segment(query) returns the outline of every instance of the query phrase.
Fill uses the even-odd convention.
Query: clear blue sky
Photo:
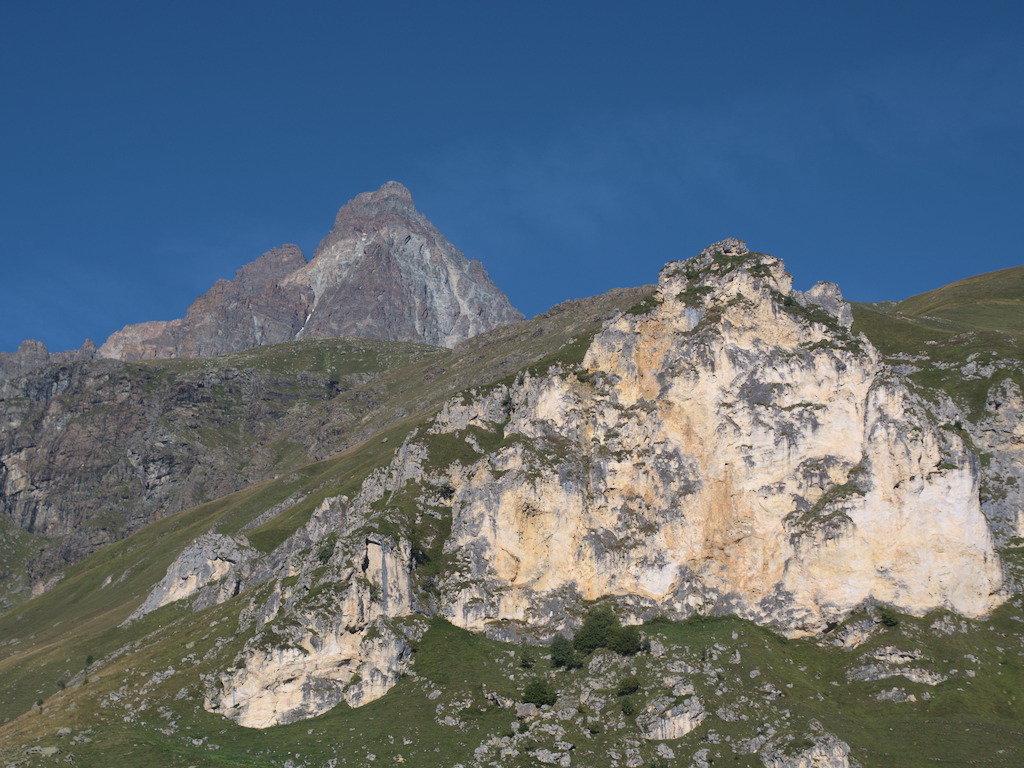
[[[1024,263],[1019,242],[1024,196],[1024,4],[1018,2],[614,2],[190,2],[36,2],[6,3],[0,14],[0,351],[12,351],[24,337],[39,338],[55,351],[102,339],[127,323],[181,316],[192,299],[274,245],[296,241],[309,257],[343,202],[392,178],[408,185],[421,209],[467,256],[479,258],[516,305],[530,316],[566,299],[654,281],[660,266],[730,235],[786,260],[799,288],[832,279],[854,300],[901,298],[976,273]]]

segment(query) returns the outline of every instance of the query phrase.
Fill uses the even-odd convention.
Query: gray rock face
[[[8,356],[5,370],[23,372],[0,380],[0,519],[56,542],[56,546],[34,556],[27,569],[32,584],[39,584],[53,571],[127,535],[155,519],[198,504],[206,494],[224,495],[261,477],[277,460],[271,456],[261,459],[261,443],[278,439],[288,414],[302,414],[304,402],[326,401],[351,381],[334,382],[327,374],[272,372],[215,365],[170,374],[165,368],[134,365],[106,359],[88,359],[90,350],[50,355],[36,342],[27,351]]]
[[[1024,397],[1019,386],[1009,378],[992,388],[987,399],[985,413],[976,424],[965,422],[985,460],[984,481],[982,488],[982,506],[999,541],[1004,544],[1024,535]]]
[[[448,347],[479,333],[523,318],[491,281],[479,260],[468,261],[415,207],[406,187],[391,181],[375,192],[360,195],[340,210],[331,233],[323,240],[309,265],[289,278],[288,285],[309,286],[314,296],[312,311],[299,337],[347,335],[416,341]]]
[[[185,549],[168,568],[165,576],[140,607],[130,615],[125,624],[140,618],[162,606],[180,599],[188,598],[210,585],[216,584],[216,588],[207,596],[206,603],[215,604],[233,596],[239,589],[242,574],[256,553],[244,539],[211,533],[201,536]]]
[[[27,340],[22,343],[15,353],[0,353],[0,398],[8,397],[8,382],[13,379],[30,374],[52,363],[62,364],[95,358],[97,350],[95,344],[88,339],[79,350],[60,352],[51,354],[42,342],[35,340]]]
[[[308,264],[299,247],[289,244],[273,250],[238,271],[232,281],[221,280],[191,305],[184,319],[133,324],[113,334],[99,350],[99,356],[124,360],[212,356],[295,339],[346,336],[412,341],[450,347],[474,335],[523,318],[491,280],[480,262],[467,260],[416,208],[407,188],[390,181],[377,191],[358,195],[338,212],[334,226]]]

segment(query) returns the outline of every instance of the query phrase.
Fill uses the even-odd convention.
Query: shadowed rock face
[[[111,335],[99,350],[99,356],[129,361],[158,358],[214,356],[294,339],[308,312],[309,296],[296,285],[284,290],[279,283],[306,262],[300,248],[291,244],[271,251],[239,270],[232,281],[220,280],[190,306],[185,318],[165,322],[159,321],[131,325]]]
[[[221,280],[191,305],[184,319],[133,324],[113,334],[99,350],[99,356],[130,361],[174,357],[207,357],[300,338],[317,338],[343,335],[419,342],[450,347],[474,335],[523,318],[490,279],[479,260],[469,261],[416,209],[408,189],[396,182],[389,182],[377,191],[358,195],[340,210],[331,233],[322,241],[310,263],[295,244],[274,249],[238,271],[232,281]]]

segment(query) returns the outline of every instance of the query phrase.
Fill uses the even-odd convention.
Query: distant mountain
[[[240,269],[232,281],[221,280],[190,306],[184,318],[131,325],[111,335],[98,351],[99,356],[128,361],[159,358],[208,357],[291,340],[343,336],[416,342],[449,347],[477,334],[524,318],[490,279],[481,262],[467,259],[417,210],[408,189],[396,182],[388,182],[376,191],[359,195],[339,210],[332,231],[323,239],[309,264],[297,245],[283,245]]]

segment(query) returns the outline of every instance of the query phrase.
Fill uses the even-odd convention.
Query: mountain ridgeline
[[[113,334],[99,349],[98,356],[128,361],[161,358],[214,356],[292,340],[347,336],[417,342],[449,348],[474,335],[524,318],[492,282],[480,261],[466,259],[416,208],[408,189],[396,182],[389,182],[376,191],[359,195],[339,210],[332,230],[322,241],[308,264],[297,245],[277,247],[238,271],[233,281],[221,280],[191,305],[184,319],[131,325]]]
[[[1013,311],[1024,291],[985,289],[986,275],[896,304],[850,305],[829,282],[798,292],[780,260],[728,239],[662,269],[657,284],[563,304],[524,323],[467,308],[491,293],[459,292],[436,336],[370,338],[369,327],[427,328],[421,308],[409,316],[383,300],[372,303],[382,322],[332,314],[356,288],[440,284],[439,233],[409,225],[409,193],[393,184],[352,201],[308,265],[281,251],[198,300],[184,320],[103,345],[124,359],[96,358],[88,348],[58,359],[31,345],[6,361],[1,481],[8,604],[0,622],[0,756],[32,765],[62,760],[98,766],[126,753],[142,765],[357,765],[401,763],[417,766],[759,766],[785,768],[953,764],[1019,765],[1024,758],[1022,567],[1024,563],[1024,349]],[[206,327],[230,326],[231,317],[271,335],[219,338],[233,353],[215,358]],[[308,301],[294,316],[277,300],[293,291]]]

